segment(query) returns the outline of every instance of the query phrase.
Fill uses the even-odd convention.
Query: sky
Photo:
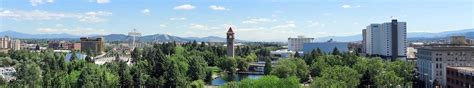
[[[126,34],[134,29],[140,32],[144,35],[161,34],[165,34],[174,35],[182,37],[203,37],[212,36],[225,37],[225,33],[229,27],[232,27],[236,33],[236,38],[243,40],[262,41],[285,41],[289,37],[296,37],[299,35],[315,38],[329,36],[348,36],[357,34],[361,34],[362,29],[372,23],[380,23],[389,22],[393,17],[400,21],[407,22],[407,28],[408,32],[437,32],[459,30],[463,29],[474,28],[474,0],[0,0],[0,31],[4,31],[11,30],[26,33],[35,34],[54,34],[65,33],[83,36],[94,34]]]

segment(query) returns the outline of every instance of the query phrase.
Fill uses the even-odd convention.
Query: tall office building
[[[446,87],[447,80],[446,79],[447,76],[446,71],[447,73],[446,68],[449,67],[453,66],[458,67],[470,66],[474,66],[474,46],[463,45],[455,44],[440,44],[436,45],[431,45],[422,47],[417,49],[417,53],[416,58],[417,56],[416,64],[419,74],[419,80],[423,80],[428,87],[428,88],[432,88],[434,83],[440,83],[441,86]]]
[[[227,32],[226,35],[227,33],[227,56],[232,57],[234,57],[234,45],[235,39],[234,41],[235,38],[234,33],[231,27],[230,27]]]
[[[313,38],[307,38],[303,36],[299,36],[296,38],[288,38],[288,50],[293,51],[303,51],[303,44],[305,43],[309,43],[313,41],[315,39]]]
[[[371,24],[364,29],[362,34],[364,34],[363,37],[363,41],[365,49],[366,50],[362,50],[368,55],[374,55],[389,59],[394,60],[398,58],[405,59],[406,57],[406,48],[407,44],[406,39],[406,33],[407,29],[406,26],[406,22],[399,22],[395,19],[391,19],[393,21],[380,24]]]
[[[10,41],[11,43],[11,38],[8,36],[3,36],[5,37],[1,37],[0,40],[0,48],[5,49],[12,47],[11,46]]]
[[[81,50],[87,52],[91,52],[93,54],[98,55],[102,54],[105,50],[105,46],[104,39],[102,37],[94,39],[85,37],[81,37],[80,40]]]
[[[20,50],[21,48],[21,41],[19,39],[15,39],[11,41],[11,46],[13,47],[10,47],[14,50]]]

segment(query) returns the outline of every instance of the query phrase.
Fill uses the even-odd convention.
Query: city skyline
[[[40,34],[52,34],[65,33],[77,35],[102,34],[125,34],[131,30],[136,29],[145,35],[158,34],[167,34],[185,37],[200,37],[213,36],[226,37],[221,33],[225,33],[228,27],[233,27],[236,32],[237,39],[256,41],[283,41],[289,37],[295,37],[299,35],[310,37],[341,36],[346,36],[360,34],[363,28],[372,23],[377,23],[386,22],[392,18],[396,18],[401,21],[407,22],[407,32],[438,32],[474,28],[473,5],[474,2],[469,0],[460,0],[455,2],[438,0],[430,0],[412,1],[408,0],[394,1],[367,1],[357,0],[353,1],[345,0],[327,0],[321,1],[299,0],[295,1],[283,0],[240,1],[232,0],[228,1],[216,0],[201,0],[197,1],[185,0],[173,0],[159,1],[139,0],[135,1],[113,0],[80,0],[76,1],[54,0],[27,0],[21,1],[13,0],[0,0],[2,4],[0,8],[0,31],[5,31],[10,30],[27,33]]]

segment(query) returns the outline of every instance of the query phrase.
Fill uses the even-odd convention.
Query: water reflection
[[[228,82],[233,81],[240,81],[246,78],[255,79],[257,79],[261,77],[262,76],[264,75],[260,75],[246,74],[222,74],[221,76],[216,78],[213,80],[212,81],[211,85],[218,86],[220,86]]]

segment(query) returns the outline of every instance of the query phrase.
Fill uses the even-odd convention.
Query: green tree
[[[86,56],[85,58],[86,62],[90,63],[94,63],[94,62],[90,56]]]
[[[403,85],[403,78],[398,76],[397,75],[394,71],[385,71],[375,76],[375,84],[379,87],[393,87],[399,85]]]
[[[166,73],[168,73],[166,79],[167,81],[164,87],[171,87],[176,88],[187,87],[189,85],[188,78],[186,75],[187,69],[188,68],[186,63],[184,62],[179,61],[176,59],[172,59],[168,69]]]
[[[221,65],[220,68],[227,72],[229,74],[235,74],[236,72],[237,62],[235,58],[229,57],[227,58],[220,63],[223,63],[219,65]]]
[[[132,58],[131,62],[134,63],[138,60],[137,59],[141,58],[141,50],[140,52],[139,48],[134,48],[134,49],[131,53],[131,58]]]
[[[37,64],[30,61],[25,61],[27,62],[22,62],[17,68],[16,66],[17,72],[16,76],[17,78],[16,82],[20,84],[19,85],[31,87],[39,86],[42,84],[40,84],[42,80],[41,75],[42,71],[38,65]]]
[[[304,82],[308,80],[309,80],[309,72],[308,65],[306,65],[305,61],[301,59],[298,58],[292,61],[296,66],[296,75],[299,79],[300,77],[300,82]]]
[[[250,60],[247,60],[247,58],[236,57],[237,65],[237,69],[238,67],[239,71],[245,71],[243,72],[247,71],[250,65],[249,64]]]
[[[353,88],[358,86],[356,85],[359,85],[360,81],[359,83],[360,74],[355,70],[351,68],[343,66],[335,66],[323,70],[320,77],[314,78],[317,80],[311,85],[314,87],[321,87],[334,86],[334,85],[330,84],[332,83],[334,83],[342,86],[339,87],[346,87]],[[331,83],[327,84],[329,82],[322,82],[326,80],[329,80]]]
[[[200,80],[196,80],[191,83],[191,88],[204,88],[205,83],[203,82],[205,81]]]
[[[279,60],[276,64],[275,68],[273,70],[272,68],[271,74],[272,74],[281,78],[286,78],[291,76],[295,76],[296,72],[297,74],[296,68],[297,70],[297,67],[293,62],[288,59],[282,59],[284,60]]]
[[[294,58],[300,58],[300,55],[298,51],[296,51],[295,55],[294,53]]]
[[[272,66],[271,59],[267,57],[266,56],[265,61],[264,74],[267,75],[269,75],[270,74],[272,70]]]
[[[332,55],[342,55],[340,51],[339,51],[337,47],[334,47],[333,52],[332,50]]]
[[[78,58],[75,51],[72,51],[71,54],[70,61],[74,61],[78,59]]]
[[[222,88],[299,88],[301,87],[299,81],[298,83],[299,79],[298,78],[293,76],[294,77],[283,78],[279,78],[275,76],[264,76],[258,79],[251,79],[247,78],[241,81],[240,82],[240,83],[233,82],[229,82],[223,85]]]
[[[207,69],[206,76],[205,80],[204,81],[209,84],[212,82],[213,78],[212,75],[213,77],[213,73],[211,69]]]
[[[190,57],[189,58],[189,69],[188,73],[192,81],[193,80],[201,80],[205,79],[207,67],[207,64],[203,57],[197,56],[192,56]]]
[[[120,83],[121,87],[123,87],[127,88],[132,87],[132,75],[130,75],[130,70],[127,64],[127,62],[121,61],[117,62],[119,63],[119,69],[118,74],[120,78],[119,81],[120,79]]]

